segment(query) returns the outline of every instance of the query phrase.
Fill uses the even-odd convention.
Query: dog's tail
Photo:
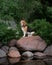
[[[35,33],[36,32],[31,32],[31,35],[34,35]]]

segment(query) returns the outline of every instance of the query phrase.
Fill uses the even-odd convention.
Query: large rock
[[[16,49],[18,48],[12,47],[14,48],[10,48],[9,51],[8,56],[10,57],[14,57],[12,58],[16,57],[20,57],[21,56],[18,50]]]
[[[15,46],[17,41],[16,39],[12,39],[8,44],[10,47]]]
[[[2,50],[6,52],[6,55],[8,53],[9,49],[9,47],[8,46],[4,46],[0,48],[2,49]]]
[[[44,40],[39,36],[33,36],[29,37],[22,37],[22,38],[18,40],[16,44],[19,49],[25,51],[25,50],[28,51],[42,51],[46,48],[46,44]]]
[[[0,49],[0,58],[5,57],[7,56],[5,52],[4,51]]]
[[[9,57],[20,57],[21,56],[19,52],[20,51],[11,50],[8,54]]]
[[[45,54],[41,52],[35,52],[34,54],[34,58],[36,58],[41,59],[46,58],[46,54]]]
[[[14,50],[19,50],[15,47],[10,47],[9,51]]]
[[[34,56],[32,52],[28,51],[27,51],[23,53],[22,54],[22,59],[26,60],[30,60],[33,59],[33,55]]]
[[[22,56],[27,57],[33,57],[33,53],[29,51],[27,51],[23,53]]]
[[[52,45],[48,46],[45,50],[44,53],[49,56],[52,56]]]

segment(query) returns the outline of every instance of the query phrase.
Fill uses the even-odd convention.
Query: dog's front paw
[[[24,35],[23,37],[25,37]]]

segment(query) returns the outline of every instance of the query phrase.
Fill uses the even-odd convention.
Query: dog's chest
[[[26,31],[27,33],[27,27],[28,26],[24,27],[21,28],[24,33]]]

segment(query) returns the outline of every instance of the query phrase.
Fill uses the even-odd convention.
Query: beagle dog
[[[27,22],[25,20],[21,20],[20,22],[22,31],[23,31],[23,37],[30,36],[34,35],[36,33],[34,31],[30,29],[27,25]]]

